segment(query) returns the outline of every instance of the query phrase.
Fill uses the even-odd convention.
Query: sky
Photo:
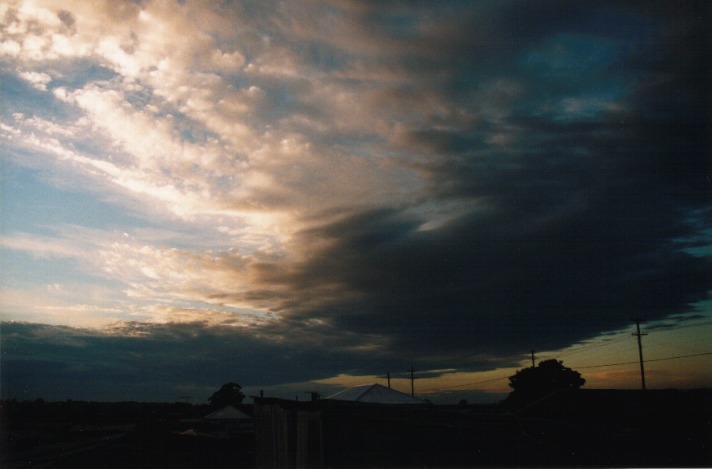
[[[334,392],[351,385],[385,381],[389,371],[396,389],[409,391],[408,368],[416,369],[416,394],[438,402],[495,401],[508,392],[507,377],[536,360],[555,358],[582,373],[590,388],[638,388],[640,377],[634,319],[640,317],[648,387],[712,387],[712,131],[710,3],[703,1],[340,1],[52,1],[12,0],[0,3],[0,281],[0,394],[4,399],[204,401],[225,382],[239,382],[247,393],[306,399],[305,391]]]

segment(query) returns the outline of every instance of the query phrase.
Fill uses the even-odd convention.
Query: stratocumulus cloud
[[[3,309],[8,320],[38,322],[5,324],[18,334],[2,340],[11,351],[8,379],[25,383],[50,365],[40,359],[20,374],[22,352],[44,354],[38,330],[75,339],[84,346],[63,343],[58,353],[67,367],[82,354],[142,348],[176,373],[179,343],[205,351],[191,366],[198,379],[219,384],[221,355],[239,356],[252,364],[241,371],[250,385],[326,379],[344,373],[371,375],[409,363],[423,370],[483,370],[516,365],[529,347],[556,350],[626,326],[635,315],[657,320],[705,310],[711,284],[709,195],[711,191],[709,7],[704,1],[675,5],[664,2],[522,2],[409,3],[325,2],[208,4],[201,2],[14,2],[1,6],[2,30],[3,160],[7,184],[0,246],[5,254]],[[141,383],[149,383],[154,373],[126,364]],[[284,373],[279,379],[257,368],[257,362]],[[108,382],[121,376],[96,369]]]

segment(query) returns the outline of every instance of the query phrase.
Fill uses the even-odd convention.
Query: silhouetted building
[[[255,398],[256,465],[260,468],[414,467],[573,466],[655,466],[659,467],[696,466],[710,467],[712,452],[709,443],[712,439],[712,390],[617,391],[613,390],[573,390],[557,393],[518,413],[494,408],[478,410],[454,406],[410,405],[364,402],[373,390],[375,397],[379,389],[366,386],[341,394],[353,400],[326,399],[310,402],[291,401],[272,398]]]
[[[256,464],[260,468],[386,467],[459,466],[477,464],[490,464],[501,459],[499,450],[504,442],[508,448],[531,448],[532,442],[520,433],[514,417],[494,414],[481,414],[455,409],[439,409],[420,400],[418,405],[398,404],[383,404],[353,400],[324,399],[314,402],[304,402],[267,398],[255,398]],[[515,465],[520,461],[515,459],[510,462]]]

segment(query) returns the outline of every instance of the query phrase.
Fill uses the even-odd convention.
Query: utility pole
[[[642,390],[646,389],[644,366],[643,354],[642,347],[642,342],[641,337],[648,334],[640,332],[640,318],[635,318],[634,320],[636,324],[636,332],[632,334],[632,335],[637,337],[640,365],[641,378],[641,382]]]
[[[414,396],[414,368],[411,366],[409,370],[406,370],[410,372],[411,386],[411,396],[415,397]]]
[[[391,389],[391,379],[390,372],[387,372],[387,378],[388,388]]]
[[[532,368],[536,367],[535,366],[535,350],[531,350],[530,352],[531,354]]]

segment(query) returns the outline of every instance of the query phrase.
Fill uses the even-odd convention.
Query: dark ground
[[[370,428],[367,419],[350,420],[363,428],[343,428],[342,448],[338,466],[345,467],[375,467],[367,462],[374,453],[389,467],[414,467],[409,461],[420,461],[415,467],[712,467],[712,390],[678,391],[612,391],[586,390],[559,396],[519,412],[492,407],[431,407],[409,422],[410,428],[397,421]],[[254,433],[236,434],[230,439],[178,435],[195,424],[190,421],[210,412],[207,407],[181,404],[109,403],[55,403],[2,401],[2,441],[0,467],[9,469],[36,468],[250,468],[256,465]],[[366,435],[358,440],[349,436]]]
[[[195,426],[195,420],[211,411],[208,406],[192,406],[187,404],[133,403],[56,402],[52,403],[2,401],[2,439],[0,468],[113,468],[217,468],[254,467],[254,434],[236,435],[231,439],[179,435],[179,433]]]

